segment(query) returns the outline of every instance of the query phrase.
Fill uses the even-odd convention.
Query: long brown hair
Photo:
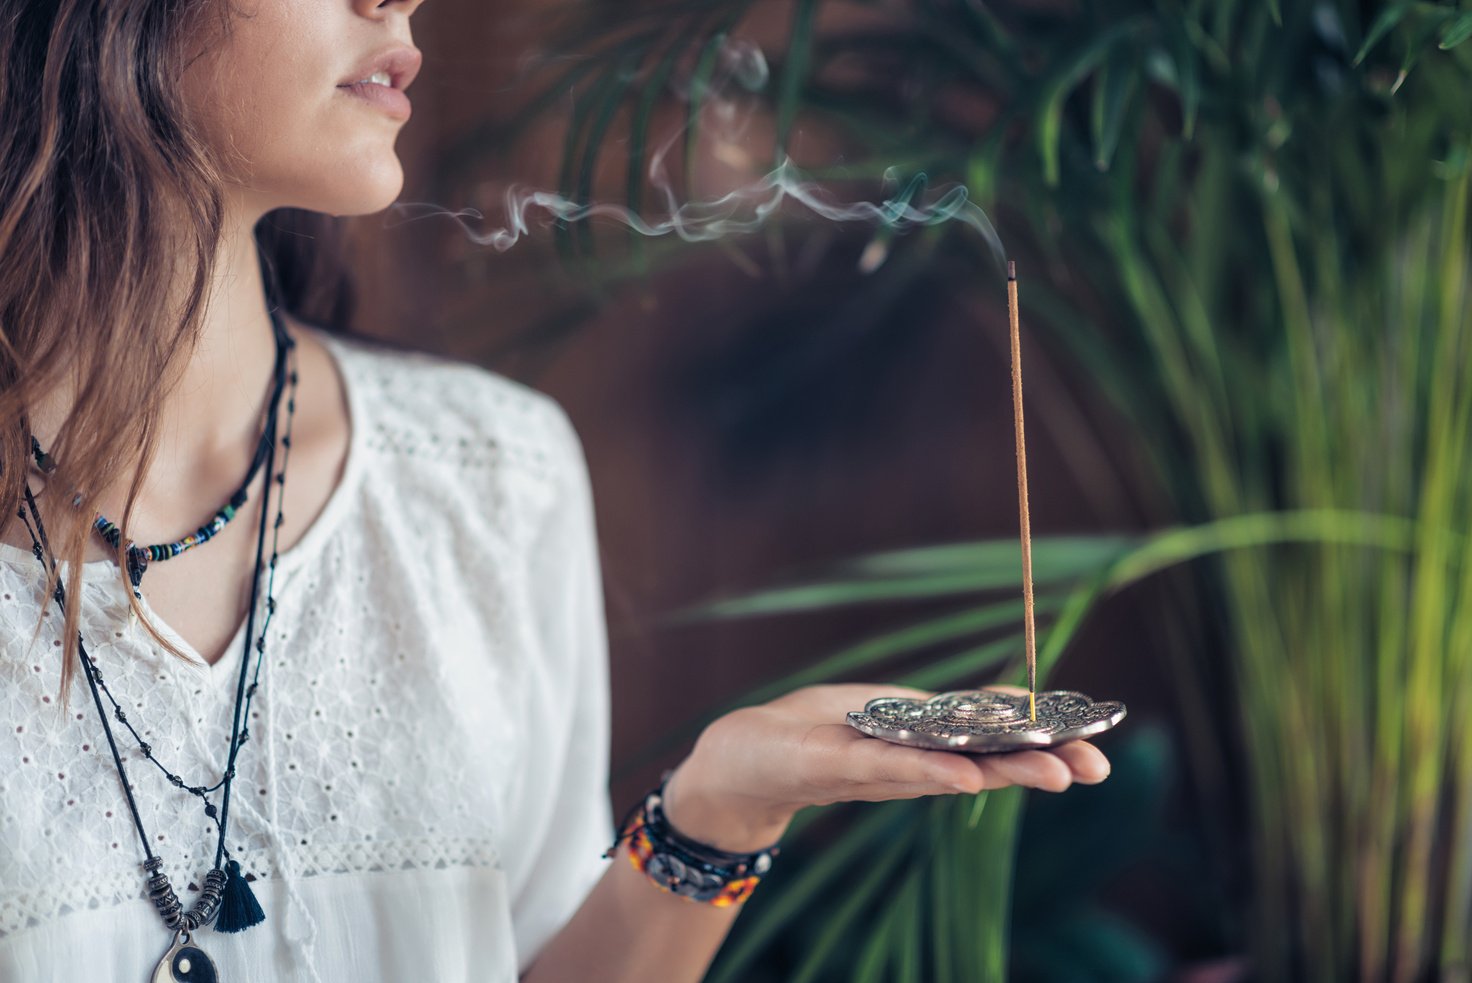
[[[174,385],[198,338],[224,219],[222,169],[191,122],[176,88],[187,58],[184,39],[214,16],[227,37],[233,12],[228,0],[8,0],[0,25],[0,508],[0,532],[18,520],[31,453],[26,415],[41,395],[69,379],[77,399],[49,449],[58,467],[49,480],[82,496],[71,517],[52,513],[46,533],[55,559],[67,565],[66,595],[79,598],[81,571],[97,494],[131,474],[117,555],[118,577],[126,586],[124,552],[132,510],[155,446],[160,398]],[[347,221],[308,211],[282,210],[269,214],[256,228],[257,241],[280,286],[282,306],[301,320],[342,331],[353,312],[352,288],[342,256]],[[65,705],[76,658],[78,605],[66,605],[60,699]],[[167,651],[180,654],[144,619],[147,628]],[[171,293],[177,283],[189,284],[181,304]],[[129,589],[129,605],[143,616]]]

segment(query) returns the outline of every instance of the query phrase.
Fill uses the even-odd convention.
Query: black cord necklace
[[[105,683],[98,670],[94,675],[112,708],[112,716],[123,725],[144,757],[157,767],[172,785],[198,797],[205,802],[205,812],[218,827],[216,812],[206,796],[221,788],[225,782],[223,777],[211,785],[191,785],[167,767],[154,755],[152,745],[143,739]],[[292,388],[287,404],[288,412],[287,426],[282,444],[288,449],[283,457],[282,475],[278,476],[278,484],[284,484],[285,463],[289,455],[291,428],[294,415],[297,378],[295,371],[288,371],[287,350],[296,343],[286,334],[284,327],[273,319],[277,346],[272,401],[268,409],[268,431],[278,417],[281,393],[285,383],[289,382]],[[266,619],[262,625],[262,633],[267,630],[275,607],[271,586],[274,582],[274,562],[268,579]],[[248,720],[256,685],[254,681],[246,690],[245,714]],[[262,445],[268,453],[274,445],[269,432],[263,435]],[[249,741],[249,725],[242,728],[241,743]],[[49,548],[45,541],[43,527],[41,543]],[[29,525],[26,515],[21,513],[21,519]],[[263,494],[269,493],[269,486]]]
[[[283,522],[282,505],[298,376],[295,366],[286,364],[296,345],[272,304],[270,314],[277,342],[276,382],[262,443],[267,448],[263,462],[268,478],[263,497],[251,591],[244,636],[245,646],[237,687],[229,754],[222,779],[212,786],[186,786],[183,779],[159,763],[107,688],[100,670],[88,654],[79,631],[77,652],[104,730],[144,854],[148,895],[164,922],[175,933],[174,940],[155,968],[151,980],[184,980],[214,983],[219,979],[212,960],[193,943],[192,932],[212,922],[217,931],[239,933],[265,918],[235,859],[226,848],[230,797],[239,749],[248,739],[248,726],[241,726],[258,686],[268,628],[275,606],[273,592],[280,528]],[[214,865],[206,875],[199,900],[186,912],[162,869],[163,861],[152,852],[98,688],[107,693],[115,718],[128,729],[147,758],[164,771],[171,783],[203,799],[206,814],[219,830]],[[33,494],[25,487],[25,506],[17,512],[31,535],[33,554],[47,571],[54,574],[56,566]],[[274,472],[280,402],[286,380],[290,382],[281,471]],[[263,566],[270,483],[278,484],[270,563]],[[262,570],[267,571],[266,612],[260,632],[252,643]],[[64,615],[66,594],[58,578],[53,595]],[[208,800],[208,792],[223,789],[219,810]],[[251,647],[256,650],[254,674],[247,686]]]
[[[237,489],[211,519],[192,533],[172,542],[140,546],[130,541],[126,549],[127,570],[134,592],[138,597],[142,578],[150,561],[168,560],[211,539],[229,523],[248,500],[248,491],[265,463],[271,449],[268,432],[263,430],[246,477]],[[95,517],[94,526],[115,549],[121,541],[121,528],[99,512]],[[282,341],[278,330],[277,345],[277,369],[270,406],[278,406],[285,379],[281,367]],[[39,468],[49,476],[55,467],[50,455],[43,450],[36,437],[31,435],[32,452]]]

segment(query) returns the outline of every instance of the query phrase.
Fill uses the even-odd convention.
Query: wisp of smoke
[[[481,220],[484,216],[474,207],[452,211],[430,203],[402,202],[391,206],[409,221],[442,215],[457,222],[473,242],[506,252],[532,230],[532,216],[538,212],[557,222],[572,223],[603,217],[649,237],[675,235],[688,242],[705,242],[757,230],[789,199],[822,219],[842,223],[867,222],[882,233],[874,242],[881,244],[911,229],[958,221],[979,232],[1000,265],[1006,256],[996,229],[984,211],[969,199],[966,187],[957,184],[941,190],[930,202],[921,201],[926,181],[923,173],[912,180],[903,190],[882,202],[837,200],[814,181],[806,180],[788,159],[757,182],[708,200],[679,203],[668,182],[656,183],[666,205],[664,216],[650,220],[621,205],[577,202],[555,192],[511,186],[504,195],[506,225],[488,232],[477,231],[465,219]],[[861,266],[867,273],[882,262],[886,249],[866,250]]]
[[[871,273],[886,260],[894,237],[914,228],[958,221],[979,232],[1001,269],[1006,253],[988,215],[970,199],[964,185],[947,186],[926,202],[927,177],[920,173],[884,202],[841,202],[814,181],[805,178],[788,158],[760,180],[712,199],[680,202],[664,160],[690,129],[689,123],[669,134],[651,156],[647,172],[651,186],[663,201],[663,217],[651,220],[621,205],[575,201],[555,192],[513,185],[504,192],[505,226],[489,231],[477,231],[467,220],[483,220],[481,211],[467,207],[455,212],[430,202],[399,202],[391,207],[408,221],[439,216],[454,219],[473,242],[505,252],[532,231],[532,216],[539,213],[556,224],[608,219],[649,237],[675,235],[689,242],[706,242],[759,229],[789,200],[821,218],[842,223],[868,223],[877,229],[858,263],[860,271]],[[748,42],[728,39],[719,51],[718,68],[697,93],[688,87],[675,87],[676,96],[686,101],[699,100],[702,128],[715,131],[726,145],[740,145],[750,113],[741,111],[726,94],[735,88],[753,94],[765,86],[770,74],[760,49]],[[893,168],[885,174],[885,188],[898,186]]]

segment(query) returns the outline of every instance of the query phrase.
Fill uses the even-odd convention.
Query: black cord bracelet
[[[662,889],[690,900],[722,907],[740,904],[748,898],[779,852],[777,843],[751,854],[725,851],[680,834],[668,822],[662,808],[666,783],[671,773],[666,771],[658,788],[650,792],[627,815],[604,857],[614,857],[620,842],[628,839],[630,862]]]

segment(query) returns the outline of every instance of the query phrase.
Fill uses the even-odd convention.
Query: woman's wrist
[[[793,812],[754,803],[722,792],[717,781],[709,781],[702,772],[698,763],[687,757],[670,775],[665,784],[662,807],[666,821],[680,835],[727,852],[755,852],[775,844],[782,836],[791,820]]]

